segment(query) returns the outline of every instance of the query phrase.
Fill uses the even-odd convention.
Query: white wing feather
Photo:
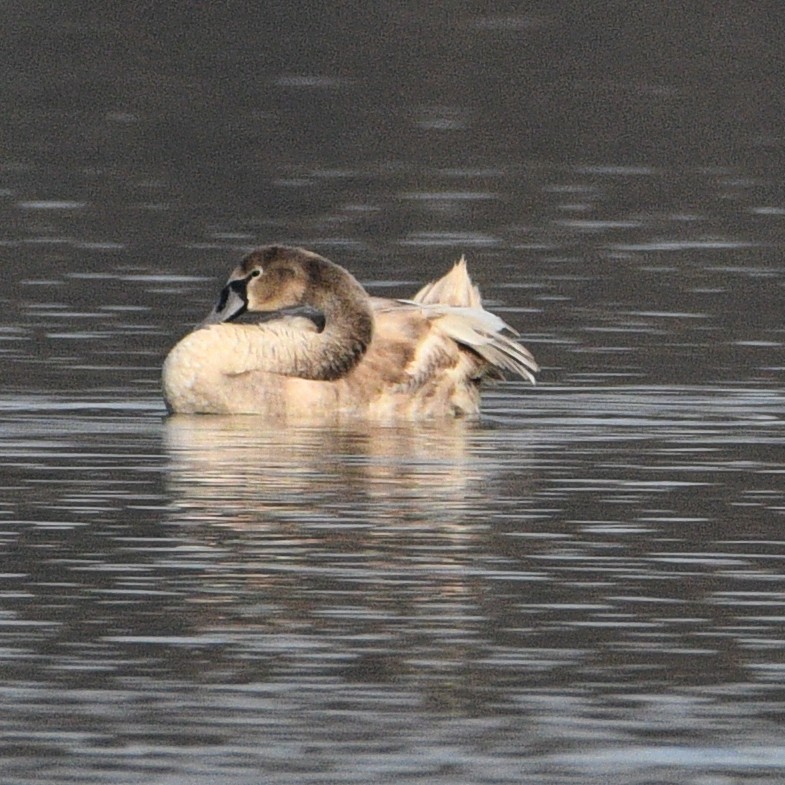
[[[517,336],[517,332],[497,316],[484,309],[478,287],[471,281],[465,260],[463,256],[445,276],[422,287],[412,299],[399,301],[418,308],[447,336],[458,343],[473,350],[495,368],[506,370],[518,375],[534,384],[536,379],[533,374],[540,370],[531,352],[504,332]]]
[[[528,349],[509,336],[505,335],[503,331],[515,332],[501,318],[482,309],[444,306],[427,306],[427,312],[436,315],[435,324],[443,332],[458,343],[468,347],[473,350],[496,368],[507,370],[518,375],[534,384],[535,380],[534,374],[539,368],[533,356]]]

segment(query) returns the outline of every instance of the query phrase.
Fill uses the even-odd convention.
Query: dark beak
[[[241,279],[229,282],[223,289],[218,301],[208,317],[202,322],[201,326],[234,320],[243,314],[247,309],[246,281]]]

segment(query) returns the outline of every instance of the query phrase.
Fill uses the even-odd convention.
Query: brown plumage
[[[478,413],[481,380],[509,370],[533,382],[538,366],[527,349],[503,333],[510,330],[501,319],[483,309],[478,288],[471,283],[463,258],[444,277],[423,287],[410,302],[370,297],[350,273],[328,260],[304,249],[270,245],[252,253],[233,271],[213,312],[200,327],[184,337],[170,352],[163,367],[164,394],[169,411],[182,413],[265,414],[277,417],[311,417],[343,413],[387,419],[470,414]]]

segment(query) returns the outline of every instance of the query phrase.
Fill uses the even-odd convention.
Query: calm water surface
[[[8,10],[0,128],[0,475],[0,750],[4,784],[80,783],[444,783],[684,784],[777,783],[785,779],[785,523],[783,349],[785,196],[783,104],[771,58],[782,46],[763,8],[706,19],[685,10],[667,16],[635,2],[619,17],[568,3],[508,14],[451,2],[434,10],[346,13],[340,8],[121,12],[33,7]],[[272,240],[306,244],[351,268],[373,293],[407,296],[464,251],[490,305],[521,332],[544,368],[536,389],[510,381],[488,391],[481,420],[407,426],[276,424],[258,418],[166,417],[158,390],[161,360],[175,339],[203,317],[243,250]]]

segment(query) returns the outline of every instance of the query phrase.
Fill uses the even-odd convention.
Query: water
[[[0,473],[0,752],[8,785],[79,783],[604,783],[627,785],[781,782],[784,775],[785,633],[782,347],[783,242],[782,109],[771,64],[782,46],[765,8],[726,9],[721,19],[634,3],[621,12],[569,3],[489,14],[477,5],[448,3],[433,9],[314,7],[111,10],[76,5],[6,9],[0,128]],[[273,240],[305,244],[348,266],[376,294],[408,295],[464,251],[488,303],[521,332],[544,368],[537,388],[509,381],[487,392],[481,421],[411,426],[279,426],[252,418],[165,418],[159,391],[160,364],[169,346],[208,311],[228,271],[247,247]]]

